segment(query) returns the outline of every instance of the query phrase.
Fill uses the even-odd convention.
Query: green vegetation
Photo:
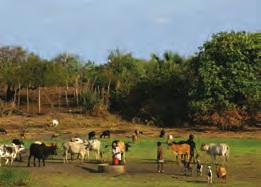
[[[42,59],[35,54],[30,53],[19,47],[0,47],[0,85],[6,94],[0,95],[3,102],[11,102],[17,106],[24,102],[28,104],[27,111],[29,113],[30,90],[38,89],[38,112],[41,113],[41,88],[58,88],[55,106],[82,107],[82,113],[90,112],[96,115],[108,111],[117,113],[129,120],[136,120],[140,122],[160,126],[181,126],[186,123],[201,122],[213,123],[224,129],[233,129],[233,125],[239,128],[245,123],[251,121],[260,107],[260,47],[258,43],[261,34],[242,32],[222,32],[213,35],[210,41],[206,41],[196,54],[189,57],[183,57],[171,51],[167,51],[161,56],[154,54],[147,60],[134,57],[131,53],[124,53],[118,50],[112,51],[108,57],[108,63],[99,65],[90,61],[84,62],[77,55],[64,53],[58,55],[54,59],[48,60]],[[21,91],[27,89],[26,98],[21,96]],[[73,94],[69,94],[69,88],[73,88]],[[9,112],[2,111],[2,115]]]
[[[29,185],[30,179],[29,181],[29,176],[28,172],[24,171],[20,169],[8,168],[0,168],[0,186],[4,186],[6,187],[11,186],[9,187],[18,186],[22,186]]]

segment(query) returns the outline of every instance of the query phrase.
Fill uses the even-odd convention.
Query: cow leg
[[[5,166],[6,165],[9,163],[9,158],[6,158]]]
[[[45,168],[45,158],[42,159],[43,165]]]
[[[31,155],[29,155],[28,160],[27,168],[28,167],[30,167],[30,163]]]
[[[22,162],[22,156],[20,152],[19,155],[19,161]]]
[[[38,159],[38,167],[40,167],[40,163],[41,159],[39,157]]]
[[[34,155],[34,167],[36,167],[36,163],[35,160],[36,162],[36,157]]]

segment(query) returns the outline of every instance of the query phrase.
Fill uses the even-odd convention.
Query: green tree
[[[260,81],[257,74],[260,73],[260,63],[258,60],[258,50],[261,49],[257,47],[258,41],[256,35],[252,33],[240,32],[222,32],[213,35],[211,40],[204,43],[202,47],[201,47],[194,65],[196,76],[198,80],[197,84],[197,88],[194,94],[194,99],[191,106],[194,112],[199,112],[203,114],[213,113],[215,111],[219,111],[221,112],[233,106],[239,106],[246,109],[250,107],[250,102],[255,103],[260,103]]]

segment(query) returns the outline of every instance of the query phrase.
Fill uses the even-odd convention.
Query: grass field
[[[14,166],[8,167],[5,166],[0,169],[0,177],[2,182],[6,176],[2,176],[3,171],[10,170],[16,173],[11,176],[7,177],[9,182],[1,185],[8,185],[12,186],[17,183],[17,184],[29,186],[47,186],[51,187],[62,186],[74,186],[78,187],[85,186],[156,186],[198,186],[207,185],[206,180],[206,176],[198,177],[194,173],[192,177],[187,177],[183,176],[183,168],[175,162],[175,157],[165,146],[165,150],[164,154],[166,162],[165,167],[165,174],[160,174],[156,173],[156,165],[155,161],[156,153],[156,141],[165,141],[157,138],[149,138],[143,137],[137,143],[133,144],[130,150],[127,154],[127,166],[126,164],[127,173],[119,176],[97,173],[96,170],[96,163],[92,161],[81,164],[76,160],[68,164],[62,164],[62,155],[60,147],[58,155],[50,158],[45,168],[26,168],[26,156],[23,163],[14,162]],[[221,138],[201,137],[196,136],[196,141],[198,148],[201,143],[220,142],[229,144],[231,148],[231,155],[229,161],[225,165],[228,171],[228,177],[226,183],[219,179],[218,181],[214,174],[214,185],[227,186],[258,186],[261,181],[261,147],[260,149],[261,140],[252,138]],[[204,152],[198,151],[205,166],[210,164],[210,158]],[[110,149],[105,150],[104,157],[105,161],[109,162],[111,157]],[[26,173],[26,180],[21,182],[20,175],[22,175]],[[103,140],[102,145],[110,144],[111,140]],[[55,140],[61,147],[62,139]],[[25,142],[27,148],[31,142],[30,140]],[[0,139],[1,144],[7,142],[7,140]],[[12,184],[12,177],[17,181]],[[217,162],[222,163],[222,159],[219,158]],[[178,139],[183,139],[187,137],[181,137]]]

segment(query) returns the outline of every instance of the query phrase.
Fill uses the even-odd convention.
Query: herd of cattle
[[[94,151],[96,160],[102,159],[101,145],[101,141],[96,138],[96,133],[93,131],[88,134],[88,138],[84,140],[78,137],[72,138],[66,142],[62,143],[63,153],[63,157],[64,163],[68,163],[68,156],[70,155],[72,160],[75,154],[79,160],[83,161],[89,158],[90,151]],[[199,162],[198,155],[192,155],[191,149],[193,149],[192,145],[186,141],[176,142],[172,141],[173,139],[173,135],[167,135],[167,142],[168,148],[172,151],[176,153],[178,161],[183,159],[185,174],[186,176],[189,171],[192,171],[192,161],[197,164],[197,173],[202,176],[203,165]],[[57,155],[57,144],[48,144],[38,141],[34,141],[30,146],[27,166],[30,167],[30,162],[32,155],[34,158],[34,166],[36,166],[36,158],[38,161],[39,168],[41,160],[44,167],[45,165],[45,159],[50,155]],[[13,139],[11,144],[0,144],[0,167],[1,165],[1,159],[5,159],[5,165],[12,165],[13,161],[19,157],[20,160],[22,160],[21,153],[25,151],[25,147],[22,140],[17,139]],[[229,146],[226,144],[217,144],[212,143],[208,144],[201,144],[201,150],[204,151],[211,156],[212,162],[213,163],[217,156],[222,156],[226,161],[229,155]],[[130,144],[122,141],[116,141],[121,151],[124,161],[125,159],[125,153],[127,152]],[[226,176],[226,171],[224,167],[218,167],[217,176],[225,178]],[[136,129],[132,137],[132,141],[134,142],[144,133]],[[108,130],[101,132],[100,138],[110,138],[112,133]],[[161,130],[159,137],[165,137],[165,131]],[[208,168],[208,173],[211,173],[211,179],[212,177],[212,172],[210,168]],[[108,148],[108,145],[104,146]]]

